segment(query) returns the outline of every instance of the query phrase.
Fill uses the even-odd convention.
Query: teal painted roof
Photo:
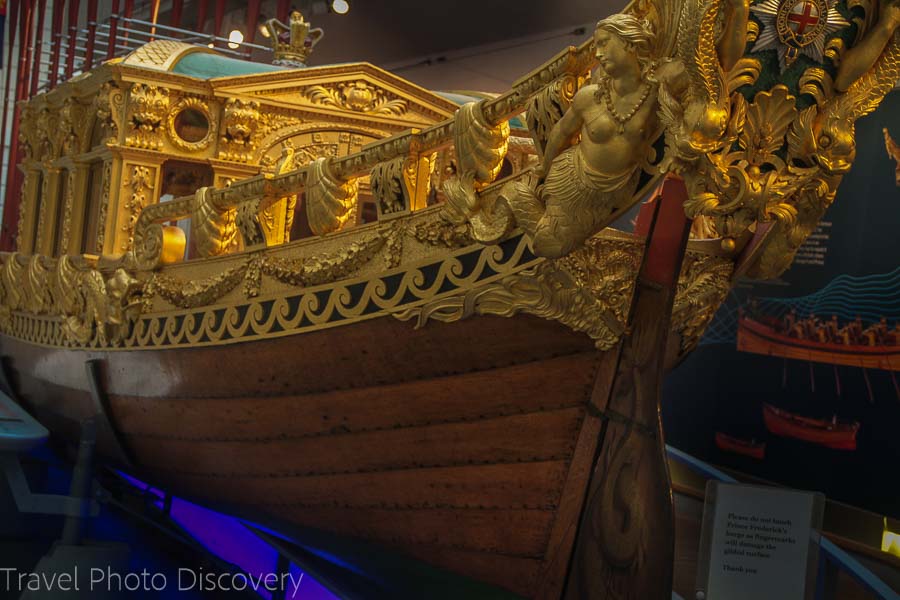
[[[486,98],[456,93],[436,91],[435,93],[443,98],[461,106],[468,103],[481,101]],[[527,130],[527,127],[519,116],[509,119],[509,125],[511,129]]]
[[[172,72],[202,79],[210,79],[222,77],[237,76],[287,70],[286,67],[246,61],[204,52],[191,52],[180,58],[171,70]]]

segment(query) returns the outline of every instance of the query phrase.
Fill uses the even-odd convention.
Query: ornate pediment
[[[217,93],[251,96],[263,103],[276,103],[280,106],[333,113],[344,113],[349,117],[378,120],[406,121],[410,126],[430,124],[448,117],[454,113],[457,106],[439,95],[423,89],[369,64],[361,63],[262,74],[218,81],[216,85]]]

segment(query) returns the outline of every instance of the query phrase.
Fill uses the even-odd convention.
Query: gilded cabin
[[[461,103],[479,99],[457,94],[438,94],[418,87],[368,63],[294,69],[226,58],[204,47],[168,41],[156,41],[28,101],[22,110],[23,184],[17,246],[19,253],[52,256],[85,254],[119,258],[133,246],[136,221],[143,207],[190,195],[203,186],[223,187],[238,179],[290,171],[322,157],[341,157],[358,151],[365,145],[396,133],[425,128],[450,118]],[[440,200],[440,182],[455,171],[453,151],[449,148],[430,155],[409,157],[403,170],[404,185],[370,184],[370,177],[360,178],[354,204],[340,220],[340,226],[370,222],[394,212],[406,213]],[[295,195],[264,207],[254,218],[270,246],[318,233]],[[240,251],[247,236],[240,236],[231,216],[232,235],[217,235],[215,247],[198,248],[187,219],[170,221],[166,236],[185,237],[172,260]],[[535,152],[529,139],[513,137],[501,177],[533,163]],[[513,130],[525,128],[518,119],[512,119]]]

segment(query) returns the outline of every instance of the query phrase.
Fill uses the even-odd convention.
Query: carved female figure
[[[532,235],[534,252],[540,256],[557,257],[567,254],[608,223],[610,216],[628,204],[637,187],[640,170],[657,129],[655,64],[651,56],[652,36],[643,23],[631,15],[617,14],[599,22],[594,34],[594,45],[599,68],[592,83],[581,88],[575,95],[571,106],[549,135],[539,174],[544,183],[535,190],[523,183],[513,183],[503,193],[520,226]],[[582,140],[576,145],[566,148],[567,143],[580,131]]]

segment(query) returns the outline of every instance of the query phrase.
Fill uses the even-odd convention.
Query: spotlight
[[[346,14],[350,8],[350,3],[346,0],[332,0],[331,7],[332,11],[338,14]]]
[[[232,30],[229,35],[228,47],[232,49],[237,49],[243,41],[244,37],[241,31],[237,30]]]

